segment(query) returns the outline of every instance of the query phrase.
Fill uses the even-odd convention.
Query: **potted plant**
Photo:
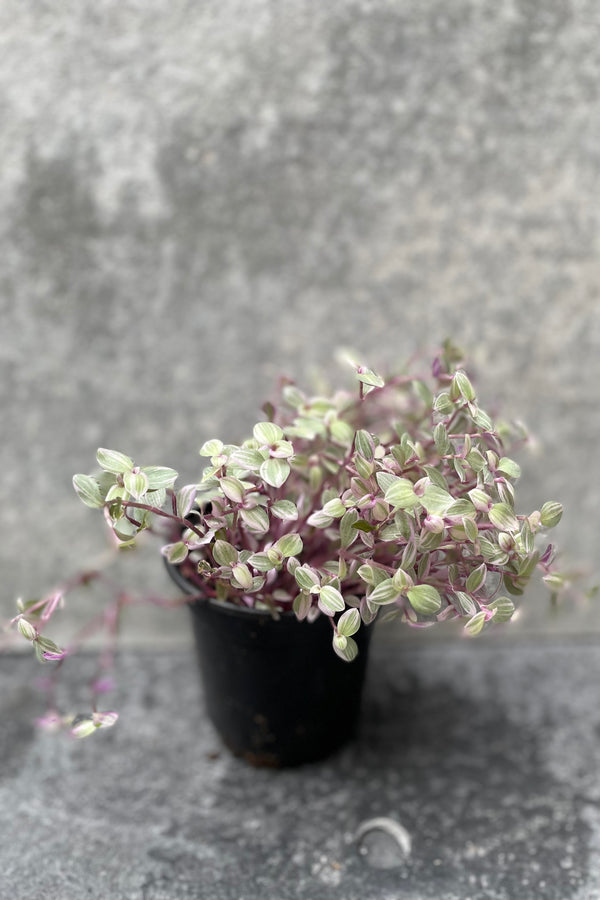
[[[283,381],[276,404],[267,404],[250,437],[237,444],[210,439],[199,450],[208,463],[199,482],[176,489],[177,472],[164,466],[138,466],[125,453],[98,450],[99,473],[74,476],[74,489],[87,506],[101,509],[119,547],[131,547],[142,531],[159,533],[168,571],[184,591],[192,613],[210,716],[230,749],[256,764],[287,765],[323,757],[349,739],[355,726],[373,622],[397,618],[419,629],[461,617],[470,636],[512,618],[515,602],[537,569],[553,592],[563,586],[564,578],[553,570],[554,546],[538,546],[539,535],[559,522],[563,507],[553,500],[527,515],[518,511],[514,487],[521,471],[506,449],[526,439],[521,428],[495,424],[479,404],[458,349],[447,341],[425,380],[407,372],[384,379],[366,367],[355,365],[357,390],[309,398],[294,383]],[[41,600],[22,604],[13,622],[41,660],[62,662],[66,652],[46,637],[43,631],[69,588],[101,576],[89,571]],[[90,716],[64,720],[52,710],[49,723],[65,722],[80,737],[114,723],[117,714],[94,711]],[[126,593],[116,603],[128,603]]]

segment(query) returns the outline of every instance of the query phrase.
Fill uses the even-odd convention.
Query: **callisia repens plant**
[[[510,621],[515,609],[513,598],[522,594],[536,569],[553,592],[564,586],[564,577],[552,569],[554,546],[538,542],[544,531],[560,522],[562,505],[551,500],[529,513],[519,510],[515,486],[521,471],[508,449],[526,439],[522,428],[496,425],[480,405],[457,348],[447,341],[425,379],[402,373],[385,379],[363,366],[355,365],[356,390],[310,398],[293,383],[283,382],[276,404],[265,404],[263,417],[239,445],[211,438],[199,450],[206,463],[200,482],[176,488],[177,472],[164,466],[139,466],[123,452],[98,450],[98,473],[74,476],[74,488],[85,505],[102,510],[118,546],[129,547],[144,530],[162,535],[165,558],[197,586],[198,596],[313,621],[319,614],[330,619],[333,651],[350,663],[358,653],[353,634],[378,619],[397,617],[410,626],[422,628],[449,619],[464,618],[466,633],[475,636],[493,624]],[[98,575],[87,573],[42,600],[22,605],[14,622],[42,661],[61,660],[65,652],[42,634],[68,588]],[[72,726],[86,734],[113,721],[96,712]]]

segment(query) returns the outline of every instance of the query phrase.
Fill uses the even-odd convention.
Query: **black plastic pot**
[[[359,649],[359,656],[351,664],[342,660],[333,652],[331,624],[326,617],[320,615],[314,623],[299,622],[292,613],[283,613],[277,621],[268,613],[207,600],[189,602],[208,713],[220,736],[231,751],[254,765],[278,767],[293,766],[323,758],[337,750],[354,735],[357,724],[372,627],[361,627],[355,636]],[[198,594],[198,588],[185,578],[178,568],[167,563],[169,574],[182,590],[189,594]]]

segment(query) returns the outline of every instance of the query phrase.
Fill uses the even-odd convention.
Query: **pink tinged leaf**
[[[194,536],[192,540],[188,541],[188,546],[190,550],[200,548],[198,547],[203,546],[209,544],[213,541],[215,534],[215,530],[210,530],[201,538],[196,537],[198,536]]]
[[[64,594],[61,590],[50,596],[47,601],[41,616],[41,621],[45,623],[48,621],[59,605],[61,605],[64,598]]]
[[[104,728],[112,727],[118,719],[118,715],[115,711],[103,713],[94,712],[92,715],[80,716],[76,716],[73,720],[72,726],[70,732],[73,737],[80,739],[84,738],[92,734],[99,729]]]
[[[423,526],[425,530],[435,534],[440,533],[444,531],[444,520],[441,516],[429,514],[423,521]]]
[[[292,521],[298,519],[298,508],[290,501],[280,500],[272,504],[270,508],[272,514],[283,521]]]
[[[43,636],[39,635],[34,642],[36,653],[39,659],[50,661],[63,659],[68,653],[51,640]]]
[[[312,605],[312,596],[307,592],[304,591],[297,595],[293,602],[293,611],[300,622],[307,617]]]
[[[197,485],[191,484],[183,487],[177,492],[176,499],[177,509],[178,515],[185,518],[192,509],[193,508],[197,491]]]
[[[43,716],[35,720],[35,724],[42,729],[52,733],[58,731],[63,724],[63,720],[59,714],[53,711],[49,711]]]
[[[119,717],[118,713],[114,711],[101,713],[95,712],[92,716],[92,720],[96,728],[106,728],[114,726]]]
[[[448,605],[437,615],[436,619],[439,623],[448,619],[457,618],[458,614],[456,610],[452,605]]]
[[[553,544],[549,544],[546,548],[543,554],[540,558],[539,562],[544,565],[550,565],[554,558],[555,554],[555,548]]]
[[[337,612],[342,612],[345,608],[345,603],[342,594],[335,588],[327,584],[320,589],[318,600],[318,605],[321,611],[330,617]]]
[[[66,651],[55,652],[51,651],[43,651],[42,654],[44,659],[49,661],[53,661],[60,660],[66,657],[67,654]]]
[[[239,503],[243,502],[245,489],[244,486],[240,480],[232,476],[225,476],[219,480],[220,487],[226,497],[233,503]]]
[[[168,560],[172,565],[178,565],[186,559],[188,555],[188,548],[183,541],[180,541],[175,543],[164,546],[161,550],[161,552]]]
[[[76,717],[75,724],[71,727],[70,732],[71,736],[77,739],[82,739],[89,736],[96,731],[96,727],[91,716],[87,717]]]
[[[109,677],[104,676],[96,679],[92,682],[91,687],[95,694],[107,693],[114,690],[115,684],[113,679]]]
[[[275,442],[270,448],[269,451],[270,456],[274,458],[288,459],[294,456],[294,449],[292,443],[288,441],[283,440]]]

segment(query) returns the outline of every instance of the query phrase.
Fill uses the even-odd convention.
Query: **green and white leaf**
[[[182,488],[176,493],[176,505],[178,515],[184,518],[188,515],[195,505],[195,501],[197,490],[197,485],[193,484],[182,486]]]
[[[449,440],[446,426],[441,421],[435,426],[433,434],[436,450],[440,456],[444,456],[450,453],[452,446]]]
[[[375,462],[367,460],[358,453],[354,455],[353,460],[359,477],[365,479],[369,479],[375,470]]]
[[[101,508],[104,504],[104,500],[97,482],[92,476],[81,474],[76,474],[73,478],[73,485],[77,494],[84,504],[91,508]]]
[[[509,505],[505,503],[497,503],[492,505],[488,513],[489,520],[500,530],[509,532],[513,532],[519,530],[519,523],[513,511]]]
[[[329,425],[330,432],[333,440],[337,443],[347,447],[351,445],[354,435],[354,430],[350,424],[341,419],[335,418]]]
[[[471,543],[476,543],[479,538],[479,532],[478,527],[474,519],[469,517],[464,516],[461,523],[465,531],[466,535],[468,539]]]
[[[31,641],[36,640],[38,633],[34,625],[26,619],[22,617],[17,620],[17,627],[20,633],[26,640]]]
[[[122,453],[104,448],[99,448],[97,452],[97,459],[98,463],[103,470],[115,474],[122,474],[132,469],[134,466],[133,460],[129,457]]]
[[[466,456],[466,461],[473,471],[477,473],[481,472],[488,466],[485,458],[481,452],[477,448],[473,448]]]
[[[475,488],[467,492],[476,510],[487,512],[491,505],[491,500],[486,492],[479,488]]]
[[[398,568],[393,577],[392,580],[395,587],[399,592],[403,592],[414,586],[414,581],[410,574],[409,574],[402,568]]]
[[[439,592],[433,585],[421,584],[410,588],[407,592],[408,598],[411,605],[415,611],[423,615],[432,615],[438,613],[442,605],[442,601]]]
[[[113,532],[119,541],[122,548],[127,547],[132,547],[135,543],[135,539],[143,528],[135,525],[123,517],[116,523],[113,519],[112,528]]]
[[[270,452],[270,456],[278,458],[283,458],[288,459],[294,456],[294,448],[292,442],[285,440],[277,440],[271,447]]]
[[[172,487],[178,477],[178,473],[171,468],[160,466],[148,466],[141,468],[141,472],[145,474],[148,480],[148,490],[152,491]]]
[[[299,620],[303,620],[307,617],[308,613],[312,606],[312,596],[307,592],[303,591],[296,596],[293,602],[293,611]]]
[[[474,600],[465,592],[455,591],[454,594],[458,602],[462,614],[472,616],[477,612],[478,608]]]
[[[481,632],[486,622],[486,615],[484,611],[479,611],[466,623],[464,627],[468,634],[475,636]]]
[[[205,442],[200,448],[199,452],[200,456],[211,457],[219,456],[223,450],[224,444],[220,439],[212,439]]]
[[[123,483],[126,490],[137,500],[141,500],[144,496],[148,488],[148,476],[142,471],[138,472],[128,471],[123,474]]]
[[[243,469],[251,471],[258,470],[267,457],[264,455],[266,451],[262,452],[256,449],[245,448],[239,447],[233,452],[230,458],[231,461]]]
[[[359,518],[359,514],[357,510],[353,509],[348,509],[341,518],[339,527],[340,535],[340,542],[342,549],[347,549],[358,537],[357,531],[353,527]]]
[[[504,595],[496,599],[488,605],[488,609],[493,610],[494,613],[492,621],[501,623],[509,621],[515,613],[515,606],[512,600]]]
[[[400,592],[392,578],[386,577],[386,580],[381,582],[375,586],[368,596],[369,602],[383,605],[394,602],[398,597]]]
[[[475,423],[482,431],[489,432],[493,431],[494,426],[492,420],[486,412],[480,408],[476,408],[473,414],[473,419]]]
[[[247,560],[246,563],[259,571],[264,572],[270,571],[274,566],[273,562],[265,552],[259,552],[251,555]]]
[[[354,444],[356,450],[365,460],[369,461],[373,460],[374,454],[374,442],[371,435],[368,431],[360,429],[355,433]]]
[[[448,392],[442,392],[435,397],[433,407],[435,411],[443,415],[450,415],[454,410],[454,405]]]
[[[453,378],[451,389],[452,395],[456,397],[461,396],[468,401],[473,401],[476,397],[475,391],[470,381],[465,372],[461,370],[457,370]]]
[[[237,563],[238,557],[238,551],[233,545],[226,541],[221,539],[217,539],[212,546],[212,553],[216,564],[220,566],[233,566]]]
[[[395,480],[385,492],[384,499],[395,508],[407,509],[419,505],[420,499],[416,496],[412,482],[407,479],[395,476]]]
[[[269,517],[266,509],[262,506],[257,506],[250,509],[240,509],[240,517],[248,529],[257,534],[264,534],[269,528]]]
[[[339,618],[336,625],[338,633],[348,637],[356,633],[360,629],[361,620],[359,610],[355,608],[351,608],[346,610]]]
[[[398,476],[386,471],[379,471],[376,475],[376,479],[379,486],[384,492],[384,493],[398,480]]]
[[[179,541],[164,546],[162,549],[163,554],[171,564],[176,565],[184,561],[188,555],[188,548],[183,541]]]
[[[362,383],[372,387],[382,388],[385,383],[383,378],[370,369],[361,366],[357,372],[357,379]]]
[[[276,542],[275,546],[281,553],[284,558],[297,556],[302,552],[303,546],[303,541],[299,534],[291,533],[283,536]]]
[[[282,393],[285,403],[292,408],[298,409],[306,403],[306,395],[300,390],[299,390],[295,384],[288,384],[283,387]]]
[[[253,577],[248,566],[242,563],[238,563],[232,567],[232,574],[234,581],[232,582],[235,587],[235,581],[243,590],[251,590],[253,587]]]
[[[278,500],[271,505],[270,512],[277,518],[283,521],[293,521],[298,519],[298,509],[292,501],[284,500]]]
[[[521,468],[515,461],[507,457],[503,457],[499,460],[498,467],[498,471],[512,479],[518,479],[521,474]]]
[[[326,502],[321,511],[327,516],[334,518],[340,518],[346,513],[346,508],[339,497],[336,497]]]
[[[333,647],[337,655],[348,662],[352,662],[358,655],[358,646],[352,637],[346,637],[342,635],[338,636],[334,634],[333,641]]]
[[[224,495],[232,502],[237,504],[242,502],[244,498],[245,490],[243,483],[238,479],[233,476],[226,476],[219,479],[220,488]]]
[[[454,501],[453,497],[447,491],[435,484],[428,484],[425,488],[423,495],[419,500],[428,513],[435,515],[443,515],[452,505]]]
[[[322,612],[329,616],[333,615],[337,612],[342,612],[345,608],[345,602],[342,595],[339,590],[330,585],[326,585],[321,587],[318,597],[318,605]]]
[[[303,590],[309,591],[315,593],[314,589],[320,585],[320,578],[317,572],[308,566],[300,566],[295,569],[294,574],[295,579],[299,587]]]
[[[423,381],[419,379],[412,380],[412,387],[418,397],[426,409],[431,409],[433,404],[433,396],[427,384]]]
[[[260,445],[271,445],[283,439],[284,434],[281,428],[273,422],[258,422],[253,429],[253,435]]]
[[[465,585],[467,592],[472,593],[478,590],[485,582],[487,575],[487,568],[484,562],[480,565],[473,570],[472,570],[467,578]]]
[[[266,483],[276,488],[281,487],[287,479],[291,471],[289,463],[286,460],[277,458],[269,458],[262,463],[260,467],[260,476]]]
[[[423,469],[431,482],[445,491],[449,491],[448,483],[443,474],[436,467],[429,465],[424,465]]]
[[[317,510],[311,514],[307,520],[308,525],[318,528],[327,528],[332,524],[333,518],[327,515],[321,510]]]
[[[544,503],[541,509],[541,524],[545,527],[554,527],[560,522],[563,512],[563,507],[561,503],[554,501],[549,501]]]

